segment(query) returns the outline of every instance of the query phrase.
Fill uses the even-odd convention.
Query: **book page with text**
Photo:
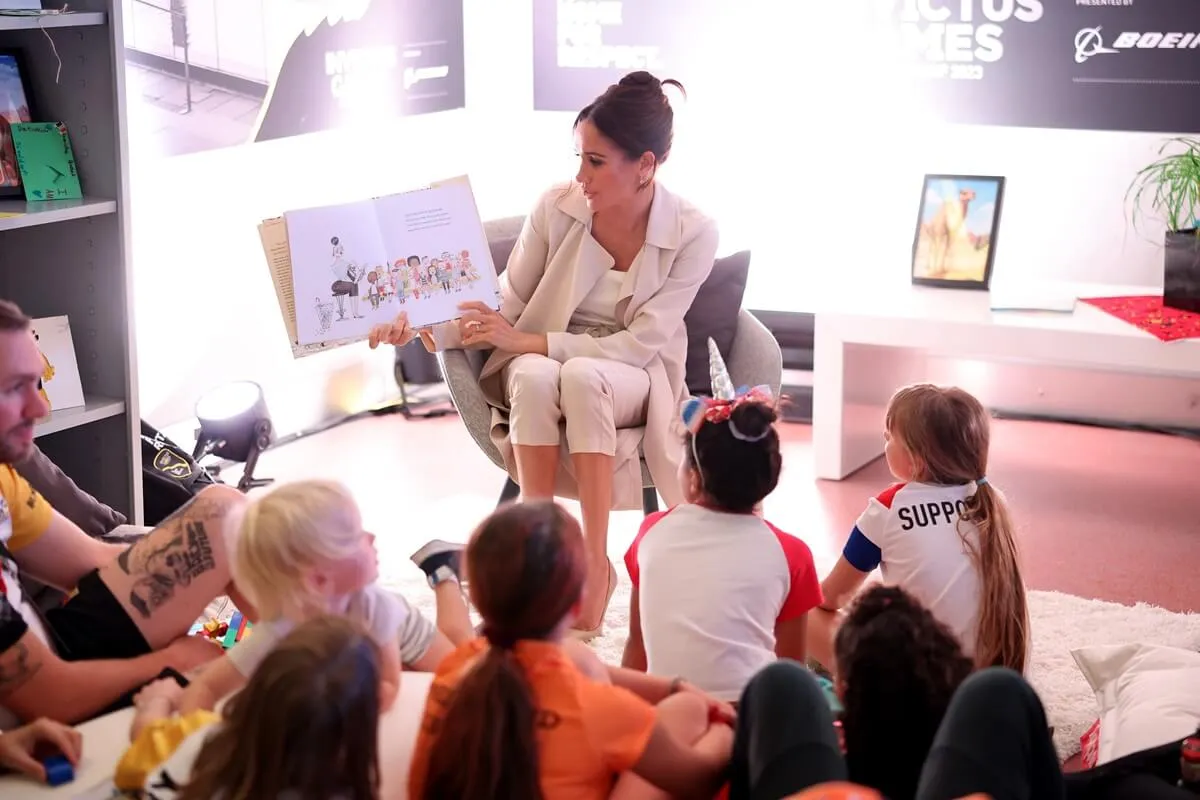
[[[463,179],[442,182],[426,190],[382,197],[375,200],[377,220],[392,267],[393,281],[397,287],[398,310],[407,311],[411,326],[424,327],[457,319],[463,314],[458,305],[467,301],[479,301],[494,309],[499,308],[499,286],[486,236],[469,183]]]

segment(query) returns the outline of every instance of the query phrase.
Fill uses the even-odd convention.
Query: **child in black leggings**
[[[961,685],[950,704],[922,770],[915,800],[959,800],[979,793],[993,800],[1191,800],[1196,796],[1173,786],[1179,775],[1179,741],[1084,772],[1063,776],[1042,705],[1035,691],[1018,673],[999,667],[976,672]],[[746,687],[739,704],[739,718],[731,765],[729,800],[782,800],[810,788],[847,780],[847,768],[840,749],[828,704],[812,673],[796,662],[780,661],[761,670]],[[897,738],[906,735],[903,729],[894,731]]]

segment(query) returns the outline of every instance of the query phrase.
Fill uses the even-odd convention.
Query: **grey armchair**
[[[437,354],[440,368],[451,397],[468,431],[481,450],[501,469],[506,469],[501,455],[490,439],[491,411],[479,386],[478,378],[488,351],[470,350],[447,350]],[[779,345],[769,330],[749,311],[740,309],[731,345],[724,355],[734,386],[766,384],[778,397],[782,380],[782,355]],[[658,496],[646,464],[643,459],[643,512],[649,515],[658,509]],[[501,503],[515,498],[520,491],[514,476],[509,475],[500,496]],[[689,314],[688,324],[689,332],[694,330]],[[696,382],[689,380],[689,384],[695,387]]]

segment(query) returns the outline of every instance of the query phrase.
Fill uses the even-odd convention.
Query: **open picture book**
[[[374,325],[390,321],[401,311],[407,312],[411,327],[423,327],[460,318],[459,303],[476,300],[498,310],[500,287],[470,183],[465,176],[413,191],[350,203],[291,211],[260,224],[259,231],[295,357],[364,340]]]

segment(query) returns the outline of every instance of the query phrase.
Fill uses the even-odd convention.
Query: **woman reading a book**
[[[662,81],[644,71],[626,75],[579,113],[573,127],[579,168],[574,180],[549,187],[531,211],[500,280],[501,298],[499,313],[478,302],[463,303],[459,320],[419,331],[410,329],[406,315],[371,330],[370,344],[406,344],[419,333],[427,349],[491,348],[479,384],[493,409],[491,435],[526,501],[562,496],[579,499],[590,560],[584,606],[575,633],[585,639],[598,634],[617,578],[606,552],[610,509],[640,507],[642,481],[639,457],[643,454],[658,490],[670,506],[683,501],[677,475],[682,450],[671,426],[685,394],[686,312],[712,268],[719,241],[715,222],[656,182],[656,170],[669,157],[673,136],[673,112]]]

